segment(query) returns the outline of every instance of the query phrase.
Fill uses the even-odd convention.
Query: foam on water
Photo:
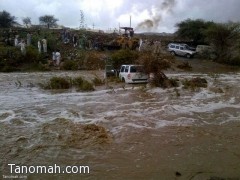
[[[101,124],[107,127],[111,132],[116,133],[128,128],[161,128],[165,126],[189,126],[211,124],[222,124],[238,120],[240,109],[239,94],[234,94],[231,92],[238,92],[239,85],[240,74],[220,74],[217,78],[218,83],[225,85],[229,85],[237,90],[223,94],[221,93],[215,93],[209,90],[209,87],[214,85],[215,79],[206,74],[170,74],[169,77],[176,77],[180,79],[185,79],[195,77],[205,77],[208,82],[208,88],[194,92],[183,90],[180,86],[178,89],[181,95],[179,98],[174,95],[174,88],[170,89],[153,88],[146,91],[140,91],[141,87],[135,87],[117,88],[112,91],[108,89],[85,93],[72,92],[54,93],[50,91],[45,91],[41,89],[34,83],[34,87],[28,87],[26,84],[41,81],[54,75],[54,73],[39,73],[36,75],[29,73],[14,73],[10,74],[0,74],[0,83],[1,87],[0,96],[0,123],[11,123],[11,119],[20,119],[24,122],[26,126],[52,121],[57,118],[63,118],[82,123],[94,123]],[[14,83],[17,79],[21,79],[22,86],[18,87]],[[66,73],[60,73],[61,75]]]
[[[0,74],[0,158],[1,169],[7,169],[5,174],[9,173],[8,163],[28,165],[51,165],[53,162],[60,165],[76,165],[80,162],[84,165],[89,165],[95,172],[90,175],[89,179],[96,179],[96,175],[101,174],[100,178],[116,179],[130,173],[132,179],[139,177],[148,177],[150,172],[151,178],[162,177],[166,179],[176,179],[176,172],[182,173],[182,179],[204,174],[199,172],[211,172],[212,176],[221,173],[223,169],[229,169],[230,174],[233,170],[239,175],[239,164],[238,160],[239,150],[238,142],[239,136],[239,129],[240,105],[239,82],[240,74],[222,74],[215,76],[204,74],[172,74],[168,77],[176,77],[182,80],[194,77],[205,77],[209,86],[195,91],[183,89],[181,85],[177,90],[181,96],[176,95],[176,88],[164,89],[160,88],[148,89],[131,85],[126,85],[125,89],[121,88],[101,90],[87,93],[77,92],[73,90],[59,91],[42,90],[37,84],[53,76],[77,75],[79,73],[55,72],[48,73],[24,73]],[[68,174],[65,176],[59,175],[53,177],[61,179],[68,179],[73,176]],[[223,92],[212,91],[212,87],[222,88]],[[54,176],[49,174],[41,179],[50,179]],[[21,86],[16,84],[17,79],[21,81]],[[35,179],[39,176],[33,177],[29,175],[29,179]],[[34,85],[28,86],[31,82]],[[228,177],[223,175],[220,177]]]
[[[8,122],[12,119],[15,118],[15,114],[14,111],[10,110],[0,110],[0,122]]]

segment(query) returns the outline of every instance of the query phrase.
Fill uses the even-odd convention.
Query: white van
[[[127,83],[147,83],[148,81],[148,76],[145,72],[144,74],[144,67],[141,65],[122,65],[120,69],[119,76],[120,80]]]

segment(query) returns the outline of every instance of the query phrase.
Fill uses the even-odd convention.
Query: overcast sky
[[[39,17],[45,15],[54,15],[55,18],[59,19],[58,24],[74,28],[80,27],[80,10],[83,11],[85,18],[85,23],[88,28],[93,28],[93,23],[95,29],[101,29],[106,30],[110,28],[118,28],[118,26],[130,26],[130,15],[131,17],[132,27],[139,31],[170,32],[175,32],[175,24],[188,18],[195,19],[199,18],[207,20],[212,20],[217,22],[240,21],[240,0],[0,0],[0,11],[6,10],[13,16],[17,17],[17,21],[22,24],[22,17],[30,17],[33,24],[39,24]]]

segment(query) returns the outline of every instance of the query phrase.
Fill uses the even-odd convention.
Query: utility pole
[[[121,34],[120,23],[119,21],[119,36]]]
[[[84,29],[84,25],[85,19],[84,18],[84,14],[83,10],[80,10],[80,29]]]
[[[131,14],[130,16],[130,28],[131,26]]]

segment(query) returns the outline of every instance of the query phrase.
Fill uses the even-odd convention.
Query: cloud
[[[31,17],[32,23],[37,24],[39,23],[39,17],[47,14],[54,15],[55,18],[59,19],[58,24],[73,27],[79,27],[80,23],[80,10],[83,10],[85,18],[85,23],[88,27],[92,27],[93,23],[95,24],[95,28],[100,28],[105,30],[109,28],[118,28],[119,22],[121,26],[129,26],[129,17],[132,16],[132,27],[137,28],[136,31],[158,31],[175,32],[175,24],[188,18],[195,19],[199,18],[207,20],[211,20],[219,22],[225,22],[229,20],[236,21],[240,21],[240,11],[238,10],[240,6],[240,1],[238,0],[191,0],[152,0],[148,1],[144,0],[97,0],[49,0],[0,0],[0,11],[5,10],[9,12],[12,16],[18,17],[18,21],[22,23],[22,17]]]

